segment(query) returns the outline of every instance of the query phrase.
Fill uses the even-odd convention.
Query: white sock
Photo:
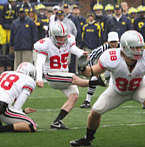
[[[91,102],[92,95],[88,94],[87,93],[86,101]]]

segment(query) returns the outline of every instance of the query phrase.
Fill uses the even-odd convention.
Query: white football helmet
[[[144,46],[145,45],[143,37],[140,33],[134,30],[131,30],[127,31],[124,33],[123,34],[121,37],[120,41],[122,48],[122,50],[126,56],[132,59],[137,60],[141,58],[143,54]]]
[[[67,41],[67,36],[68,34],[66,25],[62,22],[58,21],[56,21],[52,23],[50,27],[50,36],[53,41],[57,47],[58,45],[59,47],[64,45]]]
[[[17,67],[16,71],[22,73],[31,77],[34,79],[35,79],[36,74],[36,70],[33,64],[28,62],[23,62]]]

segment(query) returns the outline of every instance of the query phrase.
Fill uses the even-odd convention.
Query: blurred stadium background
[[[92,3],[96,4],[94,3],[103,3],[101,4],[105,5],[109,3],[112,4],[124,2],[124,1],[128,3],[129,7],[135,7],[141,5],[145,5],[145,0],[85,0],[85,2],[84,4],[84,0],[30,0],[30,2],[40,2],[46,4],[44,5],[53,6],[61,3],[64,4],[62,3],[75,4],[73,3],[81,5],[80,6],[80,8],[82,15],[88,14],[87,13],[90,9],[90,4]],[[3,3],[7,3],[8,0],[0,0],[0,4]],[[22,0],[18,0],[20,1]]]

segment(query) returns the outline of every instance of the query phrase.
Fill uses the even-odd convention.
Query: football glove
[[[78,60],[78,71],[80,72],[84,72],[86,68],[86,67],[88,64],[88,57],[84,55],[82,55]]]
[[[97,80],[95,79],[96,80],[91,80],[90,78],[89,83],[89,87],[95,86],[99,85],[100,86],[106,87],[107,86],[105,81],[100,75]]]

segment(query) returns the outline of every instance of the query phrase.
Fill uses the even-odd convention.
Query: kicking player
[[[54,21],[50,28],[50,36],[49,38],[45,38],[40,40],[34,44],[35,51],[37,52],[36,68],[37,72],[36,82],[39,87],[43,87],[45,85],[44,84],[42,77],[43,73],[45,77],[45,78],[52,87],[56,89],[60,89],[66,96],[67,100],[61,108],[60,112],[57,117],[51,125],[50,127],[52,128],[59,129],[67,129],[67,127],[63,124],[62,119],[64,119],[66,116],[72,109],[78,98],[79,92],[78,88],[76,85],[72,85],[72,77],[73,73],[68,73],[68,58],[70,53],[74,54],[78,57],[80,57],[83,55],[87,55],[87,53],[80,49],[76,46],[75,37],[70,34],[67,33],[67,29],[65,25],[61,22],[60,21],[56,21],[55,23]]]

